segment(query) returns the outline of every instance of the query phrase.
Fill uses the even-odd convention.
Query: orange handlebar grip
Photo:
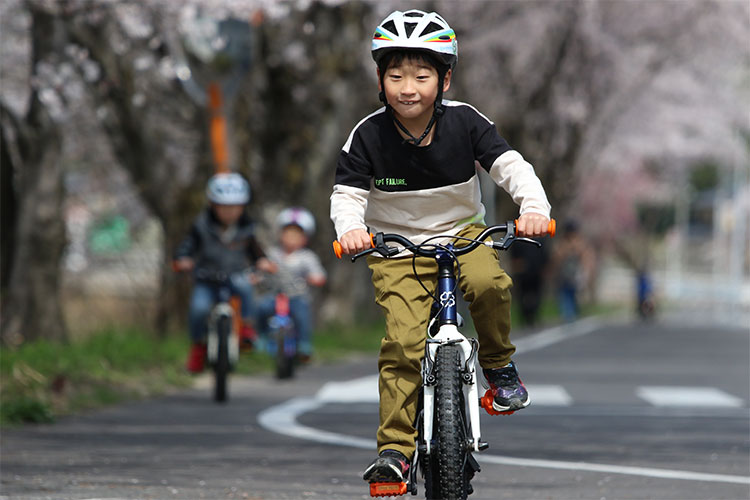
[[[549,222],[548,226],[547,231],[550,237],[554,237],[556,232],[556,220],[554,219],[550,219]],[[517,227],[518,224],[518,219],[515,219],[514,222]]]
[[[342,246],[341,246],[340,242],[336,240],[337,241],[333,241],[333,251],[337,258],[341,259],[343,254]]]
[[[334,254],[335,254],[337,258],[341,259],[343,254],[343,249],[339,241],[337,240],[336,240],[332,242]],[[374,238],[374,234],[370,233],[370,235],[371,248],[374,248],[375,246]]]

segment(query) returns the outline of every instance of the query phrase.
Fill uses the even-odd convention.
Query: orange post
[[[212,150],[216,173],[222,173],[229,172],[229,167],[227,141],[226,121],[222,113],[222,94],[220,86],[217,83],[213,82],[208,86],[209,110],[211,114],[210,123],[210,137]]]

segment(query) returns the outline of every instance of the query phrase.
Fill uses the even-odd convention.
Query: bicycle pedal
[[[494,409],[493,404],[494,396],[489,388],[485,394],[480,400],[480,406],[485,409],[487,413],[494,416],[501,415],[507,416],[513,414],[516,410],[502,411],[498,411]]]
[[[375,497],[399,496],[407,494],[407,484],[403,482],[377,482],[375,483],[370,483],[370,496]]]

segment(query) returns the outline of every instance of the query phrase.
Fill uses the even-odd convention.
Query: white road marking
[[[579,462],[570,462],[534,459],[484,454],[478,454],[476,457],[480,463],[565,470],[583,471],[657,478],[741,484],[750,484],[750,477],[719,474],[709,474],[690,471]],[[282,435],[328,444],[372,450],[377,448],[376,441],[317,429],[297,423],[297,416],[324,406],[327,402],[314,398],[295,398],[284,403],[267,409],[259,414],[258,420],[264,428]]]
[[[376,441],[321,430],[302,425],[296,421],[298,416],[323,406],[327,402],[314,398],[307,398],[301,397],[289,400],[279,405],[267,409],[258,414],[258,421],[263,427],[276,433],[302,439],[329,444],[369,449],[376,449]]]
[[[541,331],[513,341],[517,349],[517,354],[522,354],[531,351],[541,349],[562,341],[571,339],[591,333],[601,326],[602,322],[598,319],[594,317],[583,319],[575,322],[549,328]]]
[[[584,471],[658,478],[742,484],[750,484],[750,477],[720,474],[701,473],[689,471],[654,468],[612,465],[583,462],[570,462],[485,455],[480,454],[476,456],[478,462],[513,466],[546,468],[550,469]]]
[[[330,382],[325,384],[317,394],[316,398],[324,402],[337,403],[379,403],[378,382],[378,375],[376,374],[360,378],[343,382]]]
[[[731,407],[735,408],[744,406],[744,400],[713,387],[688,387],[666,386],[644,386],[637,389],[637,395],[651,404],[660,407],[670,406],[677,407]]]
[[[377,404],[379,400],[378,391],[378,375],[371,375],[343,382],[330,382],[325,384],[316,395],[316,399],[326,403],[372,403]],[[528,390],[532,397],[533,405],[538,406],[571,406],[572,398],[562,386],[541,384],[526,384]]]
[[[570,406],[572,403],[572,399],[568,392],[561,386],[557,385],[529,384],[525,384],[530,395],[533,406]]]
[[[327,383],[313,398],[296,398],[265,410],[258,415],[258,420],[261,426],[276,433],[302,439],[329,444],[372,450],[376,450],[376,441],[317,429],[297,423],[297,417],[307,412],[313,411],[330,403],[348,403],[377,402],[377,376],[373,375],[348,382]],[[655,468],[623,466],[582,462],[568,462],[480,454],[476,457],[480,462],[514,466],[595,472],[658,478],[742,484],[750,484],[750,477]],[[540,349],[561,341],[593,332],[601,324],[596,320],[589,319],[544,331],[517,341],[515,346],[524,351]],[[558,403],[570,398],[568,394],[563,395],[556,389],[549,389],[550,398],[557,398]],[[541,404],[536,398],[533,404]]]

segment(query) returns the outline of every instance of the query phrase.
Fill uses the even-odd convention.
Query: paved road
[[[518,499],[750,499],[750,359],[750,332],[747,328],[709,327],[690,324],[583,323],[520,338],[516,360],[535,401],[529,409],[510,417],[483,417],[483,436],[492,446],[479,457],[484,470],[476,477],[473,500]],[[232,401],[224,407],[211,403],[208,389],[200,387],[156,400],[141,402],[64,420],[54,425],[32,426],[3,432],[0,478],[2,498],[104,499],[191,499],[195,498],[300,499],[369,499],[359,473],[373,457],[373,435],[377,422],[374,378],[375,358],[361,358],[331,366],[310,367],[295,383],[279,383],[267,377],[236,378],[231,385]],[[278,427],[287,435],[272,431]]]

